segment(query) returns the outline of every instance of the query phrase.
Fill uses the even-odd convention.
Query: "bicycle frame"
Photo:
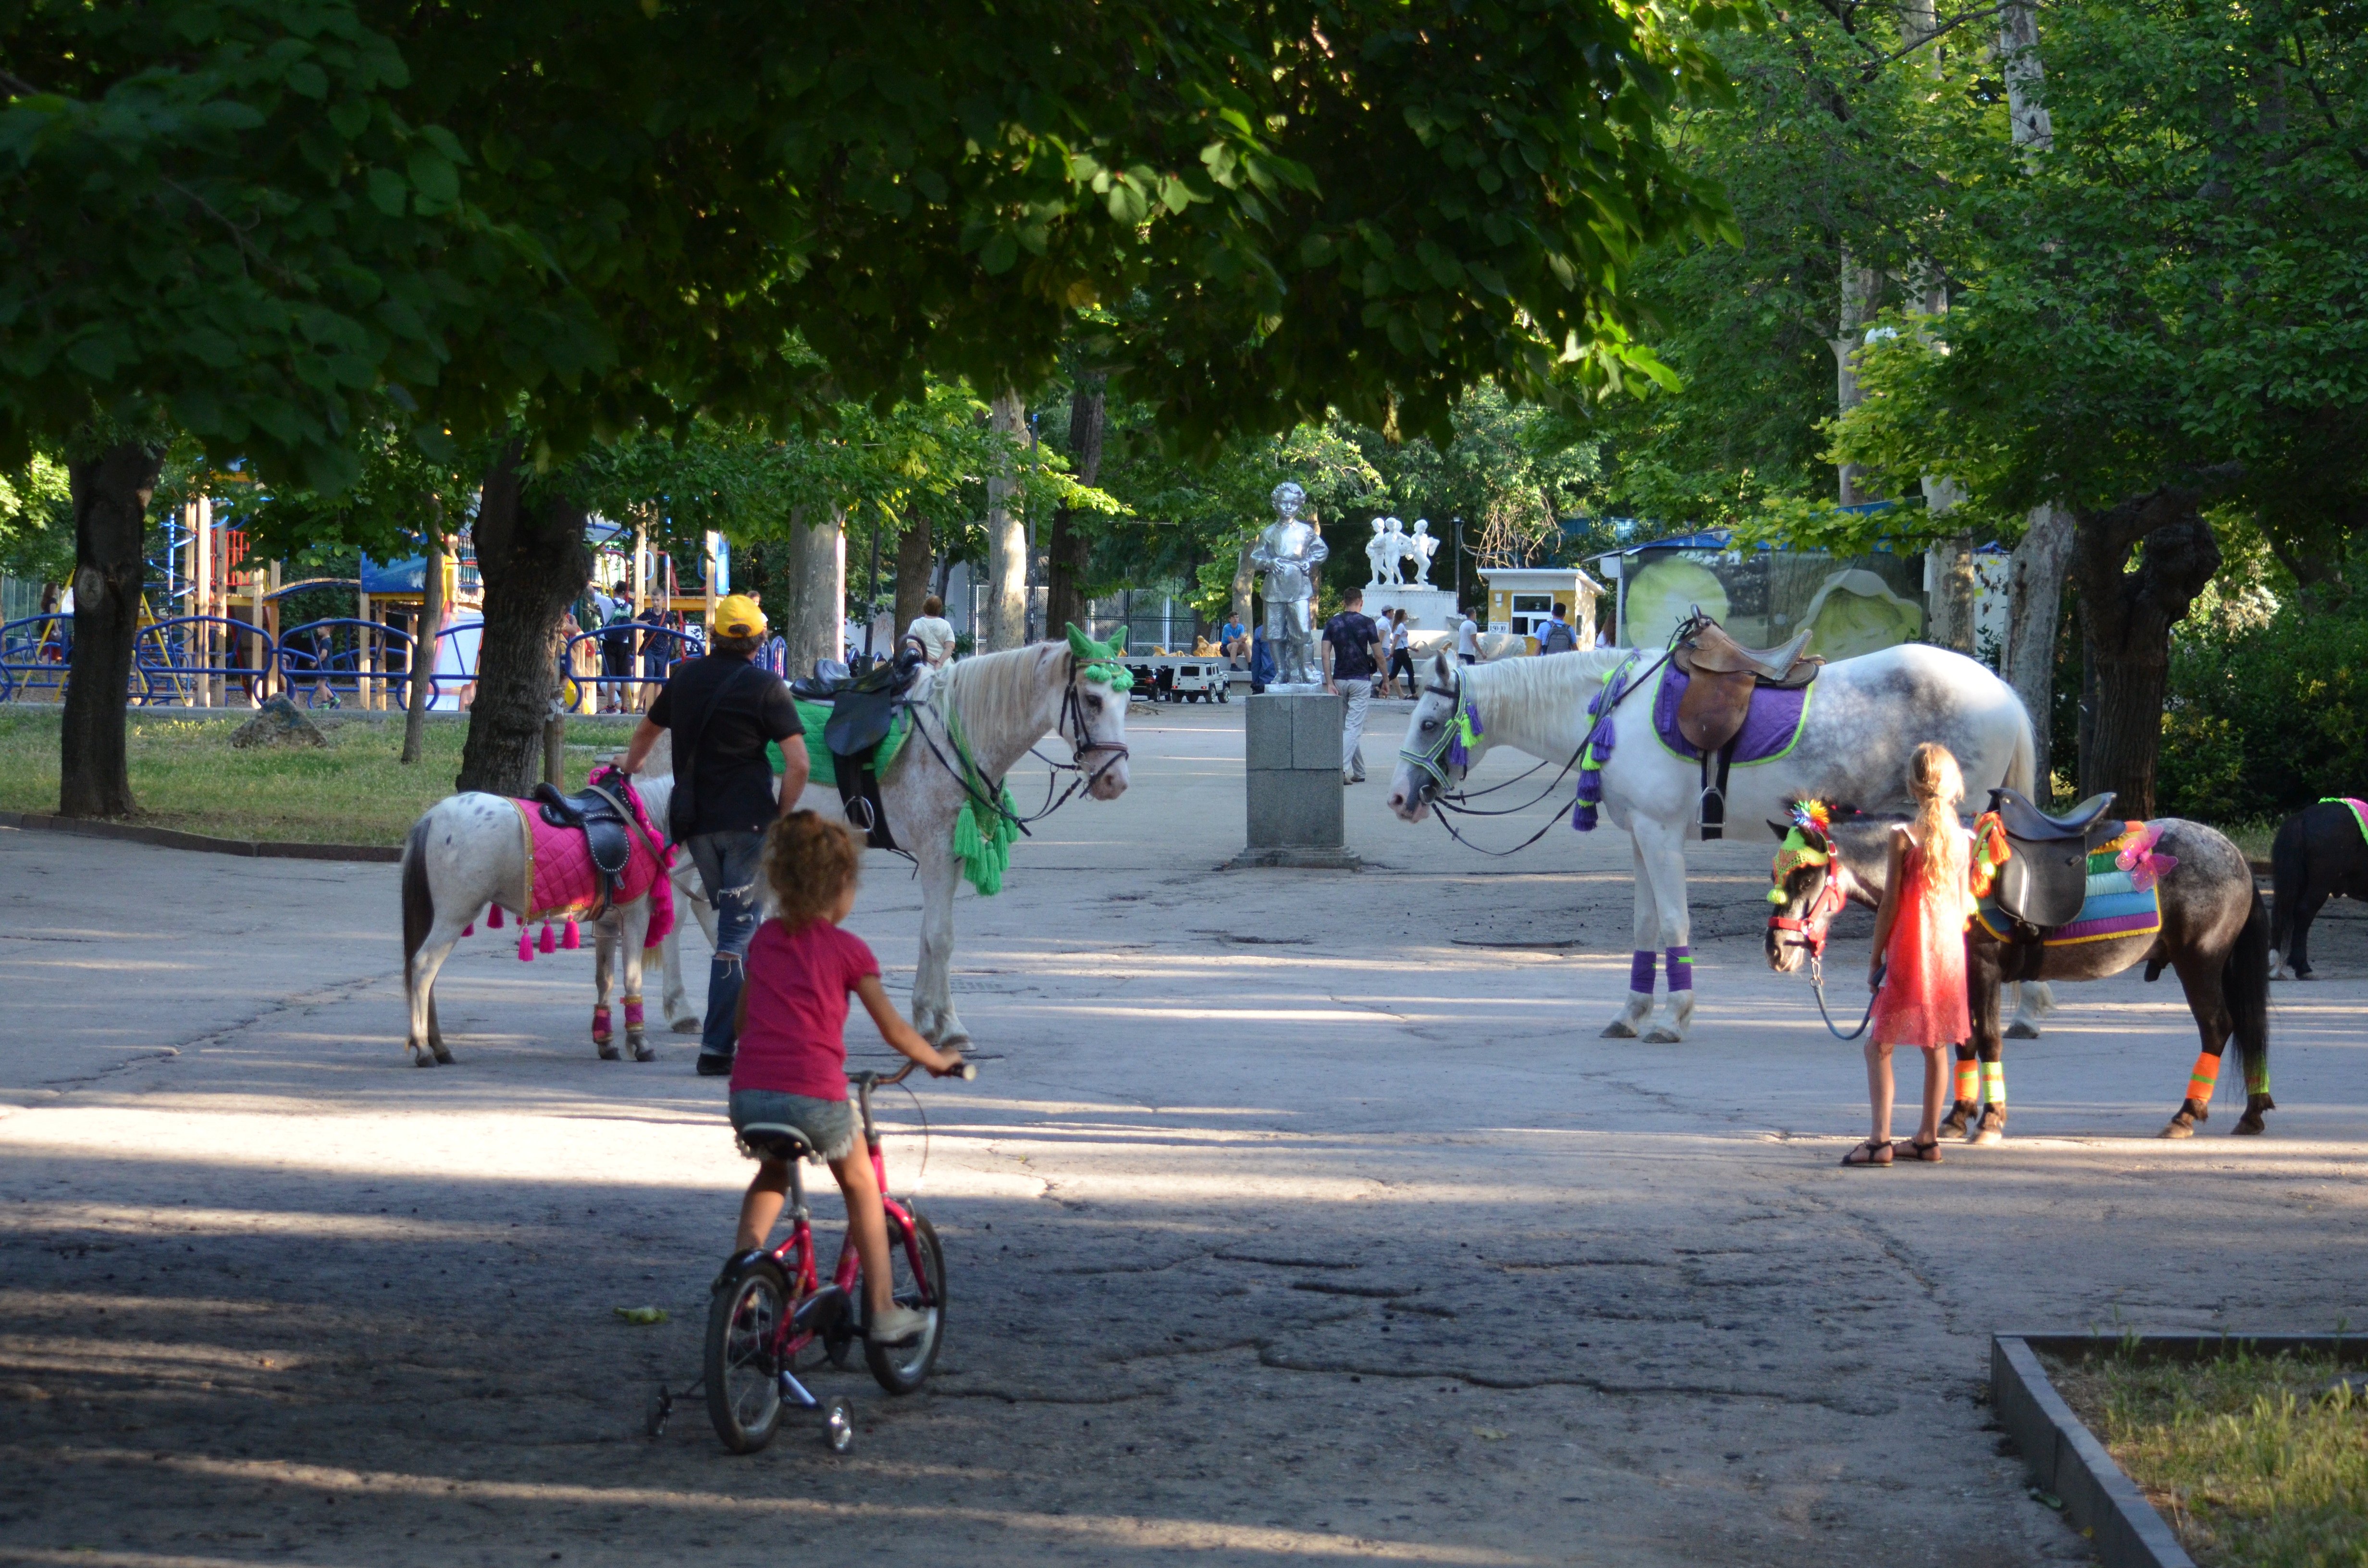
[[[837,1326],[854,1302],[861,1271],[851,1232],[844,1237],[828,1289],[820,1288],[813,1233],[798,1161],[789,1165],[791,1227],[789,1234],[769,1254],[788,1276],[793,1306],[782,1317],[771,1349],[785,1392],[797,1403],[812,1409],[819,1403],[790,1371],[797,1355]],[[856,1090],[865,1142],[893,1245],[901,1240],[915,1278],[924,1293],[931,1288],[911,1213],[889,1193],[882,1144],[876,1131],[871,1111],[871,1093],[882,1075],[867,1072],[850,1076]]]

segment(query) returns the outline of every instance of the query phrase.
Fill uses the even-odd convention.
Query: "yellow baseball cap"
[[[750,596],[733,594],[718,601],[712,628],[717,635],[736,638],[763,636],[768,629],[767,619],[759,604]]]

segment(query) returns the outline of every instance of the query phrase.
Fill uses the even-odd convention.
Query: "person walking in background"
[[[925,597],[920,613],[906,629],[904,640],[918,647],[927,665],[933,669],[942,667],[952,657],[955,648],[955,631],[950,621],[943,618],[943,602],[936,594]]]
[[[1388,663],[1384,681],[1390,696],[1401,696],[1396,684],[1402,671],[1406,683],[1403,696],[1412,698],[1415,694],[1417,683],[1411,653],[1410,633],[1417,620],[1401,608],[1391,610],[1387,650]]]
[[[1372,698],[1373,678],[1380,665],[1380,632],[1374,622],[1361,612],[1362,590],[1352,586],[1344,597],[1344,608],[1326,624],[1323,633],[1326,689],[1345,699],[1342,759],[1344,783],[1365,782],[1366,775],[1361,751],[1361,737]]]
[[[1885,889],[1877,911],[1869,984],[1875,993],[1865,1051],[1872,1112],[1872,1132],[1841,1161],[1846,1165],[1889,1165],[1896,1147],[1890,1134],[1895,1090],[1892,1053],[1895,1046],[1916,1046],[1925,1054],[1925,1082],[1919,1130],[1905,1157],[1918,1163],[1941,1163],[1938,1130],[1951,1048],[1971,1037],[1964,932],[1975,907],[1970,890],[1968,835],[1956,812],[1965,791],[1957,763],[1946,747],[1926,742],[1911,756],[1907,780],[1917,811],[1913,821],[1890,832]]]
[[[743,964],[761,911],[761,856],[767,830],[777,818],[793,812],[809,777],[809,763],[794,700],[779,676],[751,663],[768,631],[763,610],[751,597],[733,594],[717,604],[712,653],[677,664],[629,744],[622,767],[628,776],[639,770],[661,733],[672,731],[675,782],[669,808],[668,835],[689,849],[718,922],[698,1069],[703,1076],[731,1073],[737,1041],[735,1016],[745,978]],[[785,764],[777,799],[766,747],[778,742]],[[628,1021],[638,1016],[639,999],[628,997]]]
[[[1455,652],[1459,662],[1463,665],[1476,665],[1479,661],[1480,649],[1478,626],[1468,611],[1458,611],[1455,631]]]
[[[1553,605],[1550,619],[1535,632],[1538,644],[1538,656],[1577,650],[1577,641],[1575,631],[1567,622],[1567,607],[1559,601]]]
[[[644,710],[655,699],[677,656],[680,643],[673,637],[644,631],[642,636],[641,661],[642,684],[636,707]],[[641,618],[645,626],[666,630],[667,610],[662,598],[654,597]]]
[[[632,666],[633,642],[632,620],[630,603],[621,597],[611,601],[606,630],[600,640],[602,687],[601,712],[612,713],[624,711],[631,701],[629,687]]]

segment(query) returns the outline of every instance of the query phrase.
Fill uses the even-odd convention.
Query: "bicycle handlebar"
[[[901,1083],[921,1063],[908,1060],[905,1065],[893,1074],[866,1071],[848,1074],[850,1082],[869,1086],[883,1086]],[[946,1075],[973,1082],[977,1076],[976,1064],[964,1059],[953,1073]]]

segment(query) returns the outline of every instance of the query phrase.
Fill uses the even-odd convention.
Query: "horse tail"
[[[412,983],[415,958],[428,936],[434,922],[434,901],[428,883],[426,863],[428,831],[427,818],[424,815],[407,835],[401,864],[401,893],[405,983],[407,990]]]
[[[2224,965],[2223,994],[2244,1064],[2248,1093],[2266,1093],[2269,1078],[2270,915],[2258,891],[2252,892],[2248,917]]]
[[[2296,910],[2303,895],[2308,863],[2307,830],[2303,812],[2290,815],[2281,825],[2273,841],[2271,855],[2273,895],[2269,942],[2273,952],[2286,953]]]

